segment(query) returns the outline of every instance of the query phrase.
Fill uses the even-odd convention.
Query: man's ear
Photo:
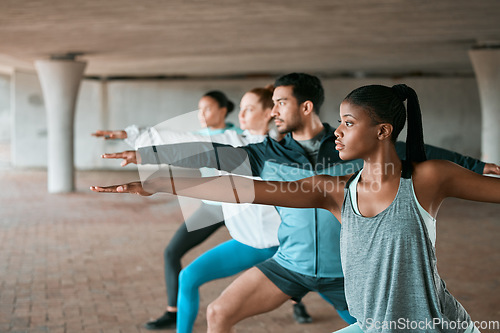
[[[308,115],[314,112],[314,105],[311,101],[307,100],[301,104],[302,109],[302,113],[305,115]]]
[[[378,125],[379,126],[378,133],[378,139],[380,140],[391,139],[392,134],[393,130],[393,126],[391,124],[385,123],[383,123]]]

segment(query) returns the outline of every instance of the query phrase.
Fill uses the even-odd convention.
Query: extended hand
[[[153,194],[148,192],[144,190],[140,181],[135,182],[127,183],[127,184],[108,186],[103,187],[95,186],[91,186],[90,189],[95,192],[114,193],[124,193],[137,194],[143,196],[149,196]]]
[[[92,136],[99,137],[104,137],[105,140],[114,139],[126,139],[127,137],[127,132],[123,130],[109,131],[111,130],[99,130],[94,133],[92,133]]]
[[[500,175],[500,166],[497,165],[493,163],[486,163],[484,167],[483,172],[484,175],[489,174]]]
[[[123,159],[125,160],[121,162],[121,166],[125,166],[131,163],[137,164],[137,160],[136,151],[124,151],[124,152],[105,154],[101,155],[102,158],[107,159]]]

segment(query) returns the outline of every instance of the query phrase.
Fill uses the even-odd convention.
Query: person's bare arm
[[[131,193],[145,196],[160,192],[170,193],[177,195],[223,202],[238,203],[252,203],[297,208],[325,208],[340,218],[340,209],[343,199],[343,178],[322,175],[291,182],[259,181],[243,177],[233,176],[210,177],[204,178],[179,178],[162,175],[157,175],[147,180],[142,184],[138,182],[102,187],[98,186],[90,187],[94,192],[115,193]]]
[[[431,215],[436,216],[440,205],[445,198],[452,197],[468,200],[484,202],[500,203],[500,178],[479,175],[456,164],[448,161],[440,160],[430,160],[416,165],[413,176],[416,195],[423,208],[428,211]]]
[[[438,172],[443,175],[441,194],[445,197],[454,197],[468,200],[485,202],[500,203],[500,178],[484,176],[479,175],[450,162],[441,161],[442,163],[438,163]]]

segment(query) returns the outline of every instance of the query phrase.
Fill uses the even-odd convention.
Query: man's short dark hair
[[[324,90],[321,82],[318,77],[304,73],[292,73],[281,76],[275,82],[275,87],[284,86],[293,86],[293,95],[297,100],[299,104],[301,104],[306,101],[311,101],[314,106],[314,110],[316,114],[319,114],[320,109],[324,101]]]

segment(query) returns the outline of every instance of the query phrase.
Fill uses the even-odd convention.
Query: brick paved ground
[[[118,182],[135,179],[137,174],[130,172],[81,172],[77,174],[78,192],[65,195],[46,194],[46,173],[42,171],[15,171],[4,167],[0,172],[1,189],[0,197],[0,332],[123,332],[143,332],[142,323],[161,314],[166,301],[163,281],[162,252],[182,218],[167,195],[145,198],[130,195],[93,193],[87,190],[90,185]],[[440,271],[453,294],[463,303],[475,320],[500,320],[500,206],[487,204],[474,204],[456,200],[451,200],[444,205],[438,220],[438,253]],[[238,332],[328,332],[343,327],[343,323],[330,307],[315,294],[310,294],[304,299],[314,318],[314,324],[296,325],[292,320],[290,304],[286,304],[274,312],[249,319],[238,325]],[[194,332],[202,332],[206,329],[204,309],[232,279],[224,279],[203,286],[201,290],[201,309]],[[226,229],[219,231],[208,241],[187,255],[184,262],[188,263],[199,254],[228,237]]]

